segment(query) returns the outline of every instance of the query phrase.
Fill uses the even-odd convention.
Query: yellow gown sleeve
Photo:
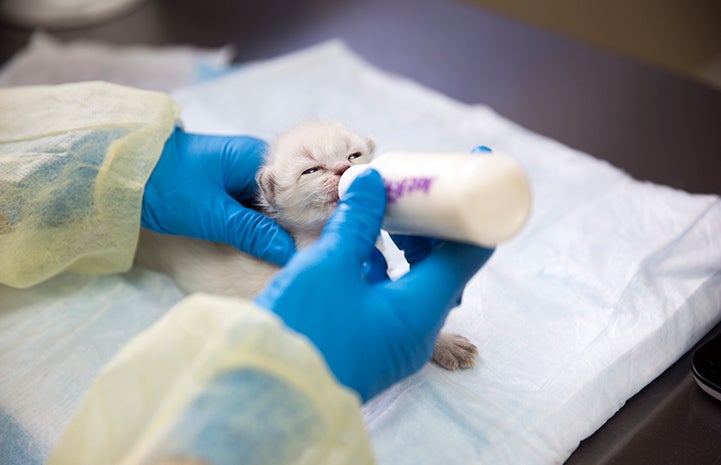
[[[309,465],[336,464],[340,465],[371,464],[374,460],[360,409],[360,399],[356,394],[340,386],[331,375],[321,356],[306,339],[287,330],[274,315],[249,303],[229,298],[197,294],[182,301],[157,323],[128,344],[101,371],[47,461],[47,465],[79,465],[198,464]]]
[[[102,82],[89,82],[52,86],[36,86],[0,89],[0,283],[20,288],[32,286],[66,270],[100,274],[126,271],[131,266],[138,236],[143,188],[179,115],[178,105],[165,94],[134,89]]]

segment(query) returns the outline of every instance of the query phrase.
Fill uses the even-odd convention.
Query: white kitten
[[[318,238],[325,224],[332,214],[338,201],[338,183],[342,174],[353,164],[365,164],[371,161],[375,145],[372,139],[362,137],[345,126],[331,122],[310,121],[282,134],[271,147],[264,165],[259,172],[257,178],[261,191],[260,201],[262,210],[289,231],[294,238],[299,248],[305,247]]]
[[[261,210],[279,223],[291,234],[299,248],[306,247],[318,238],[324,225],[333,212],[338,200],[337,188],[340,177],[347,168],[354,164],[370,162],[375,145],[372,139],[363,137],[344,126],[333,122],[310,121],[282,134],[271,146],[257,178],[260,189],[259,203]],[[205,292],[251,299],[262,290],[278,268],[227,245],[178,236],[164,235],[142,229],[136,259],[136,264],[169,274],[185,292]],[[438,337],[432,360],[448,369],[472,366],[477,349],[462,336],[442,334]]]

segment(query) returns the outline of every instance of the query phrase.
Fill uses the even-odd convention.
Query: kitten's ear
[[[275,199],[275,194],[276,182],[274,177],[271,171],[268,167],[263,167],[258,173],[256,177],[257,184],[258,184],[262,194],[268,202],[268,203],[273,204]]]
[[[369,154],[373,154],[373,151],[374,153],[376,147],[376,143],[374,139],[369,137],[365,139],[368,147],[369,153]]]

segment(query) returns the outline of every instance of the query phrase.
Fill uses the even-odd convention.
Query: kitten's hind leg
[[[453,371],[459,368],[469,368],[474,366],[475,361],[475,357],[478,353],[476,346],[463,336],[456,334],[443,333],[440,333],[435,345],[431,360],[440,366],[448,370]]]

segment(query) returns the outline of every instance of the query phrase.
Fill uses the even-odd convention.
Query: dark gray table
[[[374,65],[409,77],[463,102],[488,104],[501,114],[533,130],[613,163],[636,177],[695,192],[721,194],[721,93],[705,85],[489,12],[475,6],[452,0],[206,0],[202,2],[183,0],[153,0],[118,19],[95,27],[55,33],[61,39],[89,38],[121,44],[166,44],[185,43],[215,47],[231,43],[237,48],[239,61],[270,57],[332,38],[341,38]],[[604,427],[581,445],[566,464],[670,464],[721,465],[721,404],[696,388],[689,370],[690,352],[631,400]],[[27,43],[29,32],[0,25],[0,63]],[[711,332],[721,333],[721,325]]]

